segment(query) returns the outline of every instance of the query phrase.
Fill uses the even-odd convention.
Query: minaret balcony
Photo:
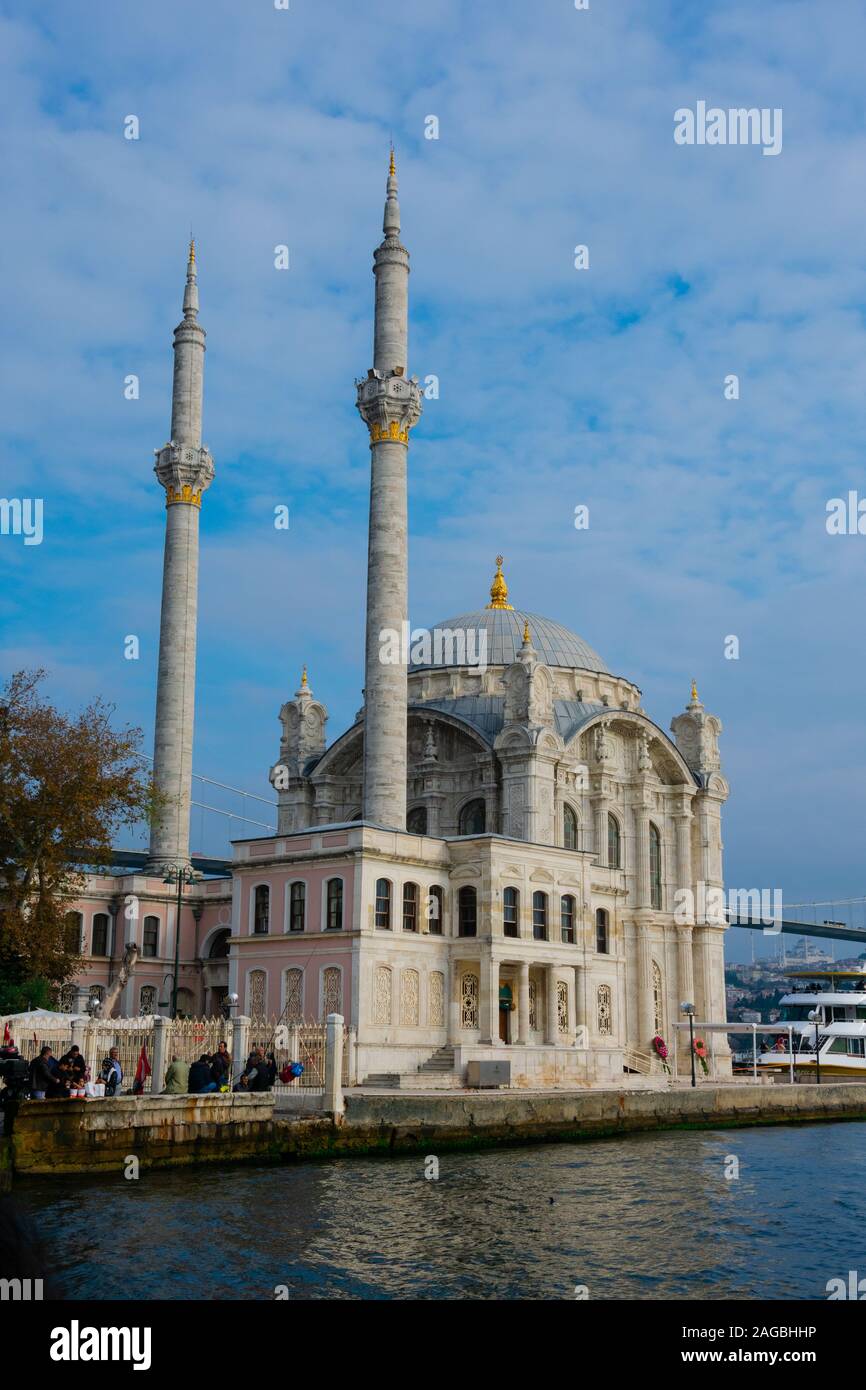
[[[215,474],[214,462],[209,451],[205,446],[197,447],[177,444],[173,440],[157,452],[154,470],[161,485],[166,489],[167,505],[177,502],[187,502],[200,506],[202,493],[210,486]]]

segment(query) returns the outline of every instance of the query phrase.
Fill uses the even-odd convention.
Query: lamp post
[[[821,1080],[820,1073],[820,1025],[822,1020],[820,1009],[812,1009],[808,1015],[809,1021],[814,1022],[816,1031],[815,1038],[816,1064],[816,1084],[820,1084]]]
[[[688,1017],[689,1025],[691,1069],[691,1086],[696,1088],[696,1076],[694,1042],[694,1022],[695,1008],[694,1004],[686,1001],[680,1003],[680,1011]]]
[[[182,893],[184,885],[190,885],[198,880],[198,876],[191,866],[181,864],[166,866],[163,881],[168,884],[177,883],[177,895],[175,937],[175,953],[170,1015],[173,1021],[177,1016],[177,1002],[179,971]]]

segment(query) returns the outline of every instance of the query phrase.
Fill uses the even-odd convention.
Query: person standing
[[[218,1045],[218,1050],[212,1057],[211,1072],[212,1078],[215,1082],[218,1090],[222,1085],[228,1085],[231,1069],[232,1060],[231,1055],[228,1051],[226,1042],[222,1039]]]
[[[47,1045],[42,1047],[38,1056],[31,1064],[30,1071],[30,1086],[32,1099],[45,1099],[46,1094],[53,1085],[55,1080],[54,1072],[50,1064],[52,1053],[51,1048]]]

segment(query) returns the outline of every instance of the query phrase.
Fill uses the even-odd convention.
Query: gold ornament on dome
[[[499,554],[496,558],[496,573],[490,590],[491,602],[486,605],[487,609],[494,609],[513,610],[513,605],[508,602],[508,588],[502,572],[503,556]]]

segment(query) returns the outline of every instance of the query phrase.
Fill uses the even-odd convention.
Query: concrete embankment
[[[347,1093],[345,1114],[339,1119],[275,1111],[273,1096],[164,1097],[76,1102],[23,1102],[10,1130],[0,1141],[0,1180],[50,1174],[121,1172],[131,1156],[137,1158],[142,1169],[246,1161],[282,1161],[339,1156],[441,1151],[623,1135],[654,1130],[699,1129],[866,1119],[866,1083],[806,1084],[774,1087],[741,1083],[692,1089],[558,1092]]]

